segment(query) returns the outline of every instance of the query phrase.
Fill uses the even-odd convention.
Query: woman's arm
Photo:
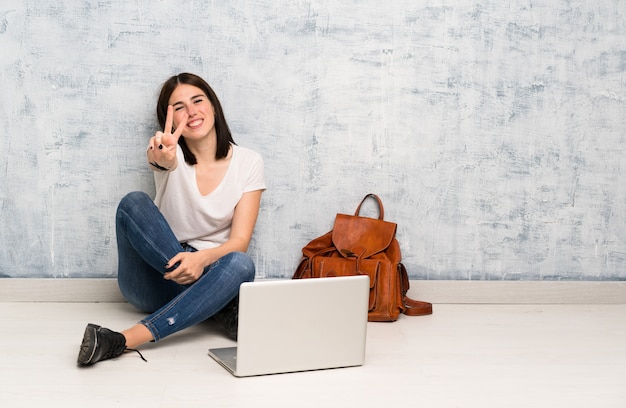
[[[208,261],[205,266],[209,265],[228,253],[239,251],[240,252],[246,252],[250,243],[258,215],[261,200],[262,190],[248,192],[243,194],[235,209],[232,222],[230,239],[218,247],[206,250],[213,253],[205,259]]]
[[[258,190],[244,193],[235,208],[232,222],[230,238],[220,246],[195,252],[180,252],[169,261],[167,267],[171,267],[177,263],[181,263],[174,271],[166,273],[164,277],[180,284],[189,284],[195,282],[202,275],[204,268],[223,256],[232,252],[246,252],[250,243],[260,208],[261,197],[263,190]]]

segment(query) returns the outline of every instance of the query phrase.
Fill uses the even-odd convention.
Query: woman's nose
[[[189,105],[187,108],[187,113],[190,117],[193,116],[197,113],[197,109],[193,105]]]

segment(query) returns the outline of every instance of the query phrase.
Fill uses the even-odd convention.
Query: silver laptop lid
[[[368,301],[369,297],[369,276],[353,276],[294,280],[290,279],[244,283],[240,287],[238,337],[235,376],[245,376],[363,365],[365,353]]]

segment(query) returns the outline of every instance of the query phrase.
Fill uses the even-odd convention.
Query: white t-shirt
[[[244,193],[257,190],[266,190],[262,157],[255,151],[232,144],[233,153],[227,171],[222,181],[215,190],[205,196],[199,192],[196,181],[195,167],[185,163],[181,147],[177,146],[178,165],[175,170],[168,172],[154,171],[156,190],[155,203],[162,213],[180,242],[186,243],[199,250],[217,247],[229,239],[235,207]]]

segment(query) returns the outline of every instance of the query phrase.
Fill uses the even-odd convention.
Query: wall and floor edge
[[[449,280],[411,280],[408,297],[437,304],[611,304],[626,304],[626,281],[471,281]],[[98,279],[94,278],[74,279],[50,279],[10,278],[12,279],[0,279],[0,302],[121,302],[125,301],[118,288],[116,279]]]

